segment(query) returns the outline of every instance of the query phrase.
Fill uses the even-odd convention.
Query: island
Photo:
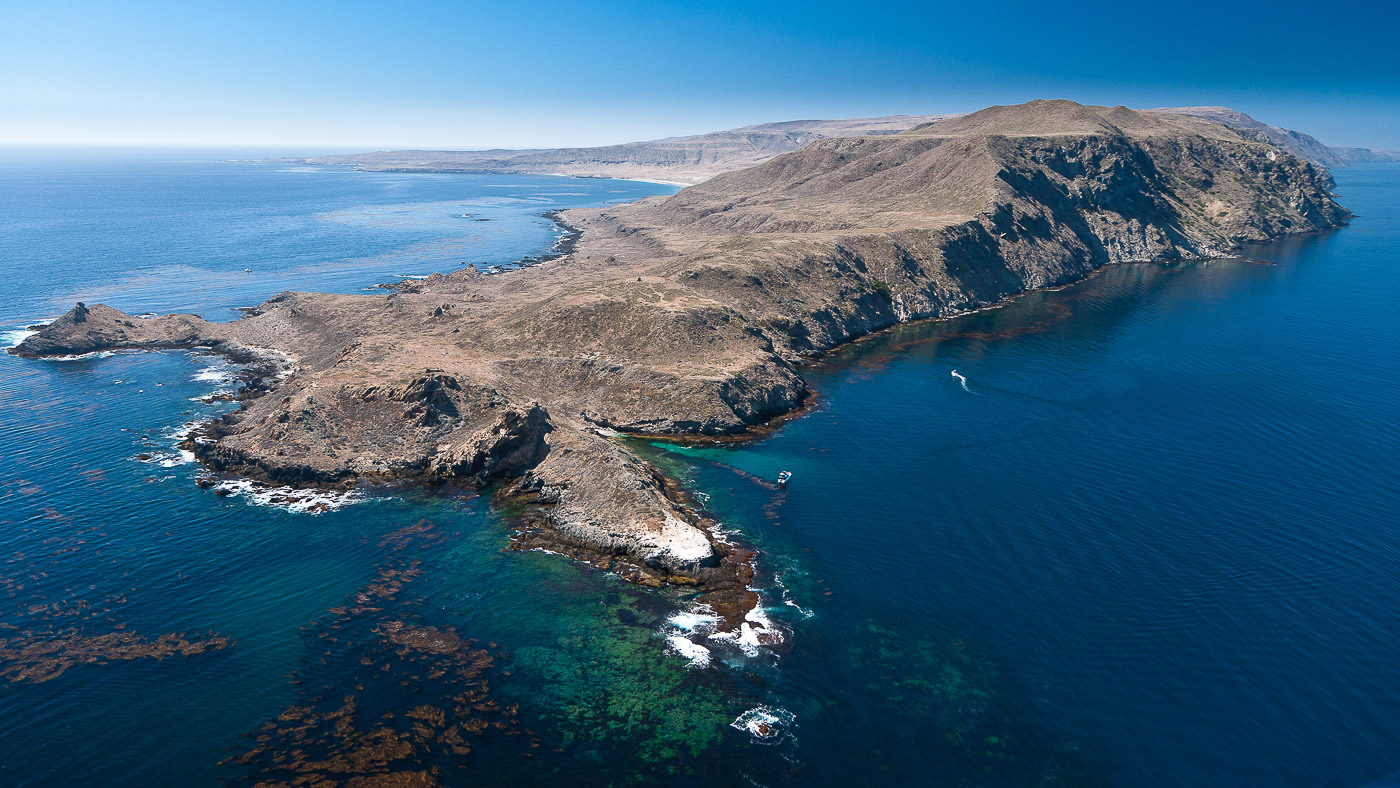
[[[284,292],[226,324],[187,314],[137,318],[106,306],[80,304],[11,351],[31,358],[131,348],[205,348],[260,367],[261,380],[237,410],[193,435],[188,446],[209,469],[282,485],[340,488],[377,480],[448,482],[486,489],[518,516],[517,545],[562,551],[642,583],[692,586],[736,628],[755,603],[750,551],[724,537],[683,491],[618,439],[627,435],[686,440],[739,440],[802,408],[810,396],[801,369],[839,345],[903,322],[952,316],[1003,302],[1027,291],[1066,285],[1111,264],[1224,257],[1246,244],[1341,226],[1351,214],[1336,202],[1327,171],[1266,141],[1202,117],[1052,100],[933,120],[898,133],[817,139],[753,167],[725,172],[669,197],[563,213],[559,219],[582,234],[567,255],[491,276],[469,268],[400,284],[387,295]]]

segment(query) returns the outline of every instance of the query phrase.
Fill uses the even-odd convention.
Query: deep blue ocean
[[[931,785],[1362,786],[1400,770],[1400,199],[1400,166],[1369,165],[1338,170],[1340,200],[1360,216],[1344,230],[1247,250],[1247,261],[1111,267],[1089,281],[952,321],[905,326],[852,345],[805,373],[818,393],[814,410],[756,443],[717,449],[635,444],[690,489],[737,539],[756,546],[765,613],[789,632],[781,646],[746,651],[709,637],[704,614],[679,591],[647,591],[551,554],[507,551],[510,521],[470,494],[404,489],[314,515],[255,491],[203,489],[175,445],[182,427],[231,407],[204,397],[236,385],[234,370],[213,357],[167,351],[46,362],[0,357],[0,784],[152,786],[280,784],[314,772],[339,784],[357,776],[416,771],[419,784]],[[86,299],[136,312],[182,310],[222,320],[285,289],[356,291],[405,275],[510,262],[548,251],[559,231],[541,212],[671,192],[671,187],[600,179],[363,173],[197,154],[79,157],[0,155],[0,330],[13,332]],[[780,469],[795,474],[785,491],[769,482]]]

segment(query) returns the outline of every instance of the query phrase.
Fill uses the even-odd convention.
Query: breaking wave
[[[708,636],[710,640],[729,643],[739,648],[747,658],[758,657],[765,646],[777,645],[785,639],[783,633],[768,616],[761,603],[746,613],[744,622],[735,630],[714,632]]]
[[[79,361],[93,359],[107,358],[115,355],[115,351],[97,351],[83,354],[47,357],[43,360],[63,362]]]
[[[713,634],[721,618],[706,604],[696,604],[690,608],[672,615],[661,629],[670,649],[690,661],[690,666],[703,668],[710,666],[712,654],[708,647],[696,641]]]
[[[734,728],[748,733],[756,741],[762,743],[774,743],[783,738],[789,731],[795,720],[795,714],[779,707],[760,705],[743,713],[729,725]]]
[[[339,509],[369,500],[369,496],[357,490],[339,491],[265,486],[246,479],[229,479],[213,484],[212,489],[218,494],[230,497],[242,497],[250,504],[281,509],[294,513],[318,514]]]
[[[157,465],[164,468],[171,468],[191,463],[195,460],[193,453],[182,449],[177,449],[173,451],[155,451],[141,454],[137,459],[142,462]]]
[[[674,634],[667,637],[668,644],[675,651],[683,657],[689,660],[691,666],[703,668],[709,666],[711,662],[711,652],[706,646],[693,642],[683,635],[679,634]]]
[[[703,667],[710,665],[713,645],[722,644],[737,650],[746,658],[758,657],[765,649],[783,642],[785,633],[769,618],[762,605],[756,606],[745,615],[745,619],[736,629],[725,631],[720,629],[721,618],[709,605],[698,604],[672,615],[661,630],[670,648],[691,661],[692,666]]]
[[[0,332],[0,349],[8,350],[18,346],[27,338],[38,332],[25,328],[19,328]]]

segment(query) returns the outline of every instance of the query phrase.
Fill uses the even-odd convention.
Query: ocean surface
[[[549,553],[508,551],[510,521],[468,492],[402,488],[389,495],[297,495],[233,484],[200,487],[200,470],[175,448],[183,428],[231,407],[209,395],[236,387],[238,370],[209,355],[135,352],[51,362],[0,358],[0,785],[234,786],[410,771],[440,783],[754,785],[1366,785],[1400,769],[1400,253],[1400,166],[1371,165],[1337,171],[1341,201],[1360,216],[1344,230],[1247,250],[1248,260],[1111,267],[1087,282],[951,321],[908,326],[859,342],[805,372],[817,392],[815,409],[759,442],[729,448],[634,445],[687,486],[737,539],[756,547],[765,614],[787,631],[782,645],[758,649],[712,637],[711,619],[680,591],[646,591]],[[540,212],[668,193],[671,187],[598,179],[365,173],[186,154],[124,158],[0,157],[0,325],[12,345],[27,324],[62,313],[75,300],[102,301],[132,312],[183,310],[222,320],[285,289],[358,291],[401,275],[510,263],[549,251],[560,231]],[[795,474],[785,491],[770,482],[783,469]]]

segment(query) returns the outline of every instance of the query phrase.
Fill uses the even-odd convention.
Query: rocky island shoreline
[[[687,440],[737,439],[801,408],[810,396],[800,368],[841,344],[906,321],[955,316],[1037,289],[1070,284],[1110,264],[1225,257],[1242,245],[1341,226],[1351,215],[1335,201],[1328,172],[1278,148],[1203,118],[1039,100],[936,121],[893,135],[821,139],[749,169],[728,172],[669,197],[563,213],[558,219],[581,233],[561,257],[493,276],[471,269],[399,283],[391,295],[283,292],[230,323],[211,323],[191,314],[138,318],[103,305],[79,305],[10,351],[29,358],[145,348],[201,348],[264,366],[255,395],[191,440],[189,448],[210,469],[280,485],[345,488],[367,480],[402,479],[486,487],[523,520],[517,544],[564,552],[648,585],[675,584],[699,588],[734,629],[753,607],[751,552],[725,540],[699,506],[614,436],[633,433]]]

